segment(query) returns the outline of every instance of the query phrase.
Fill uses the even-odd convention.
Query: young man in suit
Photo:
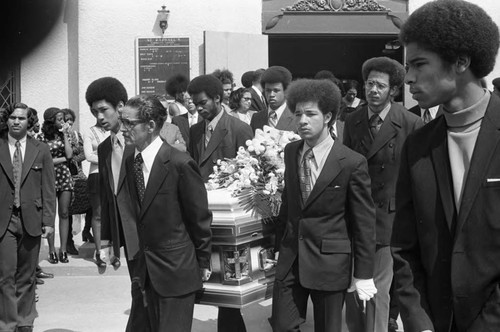
[[[88,86],[85,97],[91,111],[102,124],[104,129],[110,131],[110,136],[103,141],[98,147],[98,164],[99,174],[98,181],[100,190],[101,210],[101,236],[95,232],[95,241],[108,240],[112,243],[114,255],[111,260],[113,266],[117,269],[120,265],[120,247],[124,247],[130,277],[132,282],[131,287],[131,294],[132,298],[131,309],[126,329],[127,332],[138,331],[149,331],[147,317],[143,302],[142,294],[138,284],[134,281],[135,275],[134,271],[137,265],[138,239],[135,217],[130,207],[130,197],[128,193],[123,160],[127,155],[132,153],[134,149],[126,149],[123,136],[119,130],[119,112],[127,100],[127,92],[122,83],[115,78],[109,77],[103,77],[94,81]]]
[[[400,160],[402,146],[407,136],[422,125],[421,119],[408,111],[403,107],[392,101],[399,91],[403,83],[405,71],[403,66],[395,60],[385,57],[368,59],[362,66],[362,75],[365,82],[365,94],[368,105],[361,108],[348,115],[345,122],[343,144],[366,157],[369,167],[369,172],[372,183],[372,196],[376,206],[376,246],[374,278],[378,292],[373,301],[368,302],[370,316],[365,320],[364,308],[358,305],[354,294],[349,294],[346,300],[346,320],[350,332],[365,331],[365,323],[370,324],[374,321],[375,327],[369,326],[367,328],[376,332],[384,332],[388,330],[390,296],[389,291],[393,276],[390,248],[390,240],[395,211],[395,189]]]
[[[212,214],[208,208],[207,193],[196,163],[186,154],[163,142],[159,136],[167,111],[155,97],[141,95],[130,99],[121,112],[121,128],[127,145],[134,148],[134,152],[126,157],[127,182],[131,198],[130,204],[133,208],[137,223],[139,239],[139,251],[137,276],[145,296],[149,321],[152,331],[191,331],[192,321],[196,291],[202,288],[202,282],[210,278],[211,230]]]
[[[263,73],[261,79],[261,84],[264,88],[264,92],[268,105],[267,111],[259,112],[253,116],[250,125],[254,133],[258,129],[262,129],[266,125],[270,126],[279,130],[292,131],[296,132],[296,128],[293,114],[287,106],[285,92],[292,79],[292,75],[289,70],[281,66],[272,66]]]
[[[8,134],[0,139],[0,195],[2,199],[2,207],[0,213],[0,331],[19,332],[33,332],[33,324],[37,314],[35,303],[36,273],[41,238],[53,233],[54,227],[56,202],[54,166],[48,146],[27,135],[29,118],[32,114],[27,105],[20,103],[16,103],[7,108],[7,118]]]
[[[291,84],[288,94],[288,102],[295,115],[297,128],[302,140],[288,144],[285,149],[285,186],[277,225],[276,248],[279,253],[273,293],[272,322],[274,331],[298,331],[306,316],[308,298],[311,297],[314,307],[315,331],[342,331],[342,309],[346,290],[352,282],[361,300],[368,301],[376,292],[372,277],[375,247],[375,210],[371,196],[367,162],[364,157],[333,140],[329,132],[329,123],[335,119],[339,109],[341,96],[338,87],[332,82],[325,80],[299,80]]]
[[[172,124],[175,124],[179,129],[181,133],[187,147],[189,146],[190,134],[190,128],[195,124],[203,121],[203,118],[198,112],[192,101],[191,96],[187,100],[188,105],[187,107],[188,113],[183,114],[172,118]]]
[[[217,165],[217,161],[235,157],[240,146],[246,147],[246,141],[253,138],[253,134],[249,125],[223,111],[221,103],[223,93],[222,84],[219,80],[212,75],[203,75],[195,78],[191,81],[188,87],[188,92],[191,96],[198,112],[205,120],[194,125],[190,129],[190,138],[188,150],[192,157],[198,165],[204,182],[208,181],[209,175],[213,173],[213,167]]]
[[[406,47],[406,61],[408,70],[405,79],[414,98],[423,109],[442,104],[444,114],[408,137],[402,152],[402,159],[397,186],[397,208],[391,243],[394,262],[396,290],[405,331],[500,331],[500,175],[500,98],[482,87],[479,80],[491,72],[494,67],[499,45],[499,30],[489,15],[479,6],[460,0],[440,0],[425,4],[410,15],[400,32],[400,40]]]

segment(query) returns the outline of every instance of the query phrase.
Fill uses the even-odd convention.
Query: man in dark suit
[[[211,228],[212,215],[208,208],[207,193],[196,163],[186,154],[163,142],[159,136],[167,111],[157,99],[151,96],[136,96],[127,102],[121,113],[121,128],[126,144],[135,147],[134,152],[125,158],[128,186],[131,197],[130,203],[134,210],[137,222],[139,241],[139,251],[137,275],[140,281],[141,288],[145,293],[148,315],[152,331],[191,331],[192,321],[196,291],[202,288],[202,282],[210,278]]]
[[[376,206],[376,236],[377,244],[375,257],[374,276],[375,282],[378,292],[373,301],[368,302],[371,309],[367,311],[375,316],[364,321],[363,308],[356,305],[355,294],[349,294],[346,300],[346,320],[350,332],[365,331],[364,323],[374,321],[375,326],[367,329],[377,331],[384,332],[388,331],[389,309],[389,290],[393,278],[392,259],[389,245],[395,209],[395,188],[402,146],[408,135],[423,124],[421,119],[394,102],[392,100],[402,86],[405,72],[404,67],[395,60],[384,57],[368,59],[362,66],[362,73],[365,84],[365,93],[368,105],[361,108],[348,115],[345,122],[344,135],[344,145],[365,156],[368,162],[370,176],[372,183],[372,196]]]
[[[267,111],[259,112],[253,115],[250,125],[254,132],[258,129],[262,129],[266,125],[270,126],[279,130],[292,131],[296,132],[296,128],[293,114],[287,106],[285,92],[292,79],[292,75],[288,69],[280,66],[272,66],[263,73],[261,79],[261,83],[264,88],[264,92],[268,105]]]
[[[369,300],[376,292],[372,277],[375,247],[375,210],[371,196],[367,162],[364,157],[333,140],[329,133],[328,124],[336,116],[339,109],[341,96],[337,86],[326,80],[301,80],[291,83],[288,102],[296,117],[298,132],[302,140],[288,144],[285,149],[285,186],[278,220],[276,249],[279,253],[273,293],[273,331],[297,331],[305,320],[309,295],[314,305],[315,331],[342,331],[342,308],[346,290],[352,282],[362,300]]]
[[[461,0],[429,2],[413,12],[401,29],[400,39],[406,46],[406,59],[408,70],[405,79],[414,98],[423,109],[442,104],[443,115],[408,137],[402,153],[402,159],[397,186],[397,208],[391,244],[393,253],[396,290],[405,331],[463,332],[500,331],[500,193],[500,98],[482,87],[479,81],[493,70],[499,46],[499,30],[489,15],[479,6]]]
[[[251,103],[250,110],[257,111],[255,112],[267,111],[267,103],[264,96],[263,91],[263,87],[261,83],[261,79],[263,74],[266,70],[261,68],[253,72],[252,79],[252,83],[250,89],[251,96],[252,98]]]
[[[2,206],[0,213],[0,331],[33,332],[33,324],[37,314],[35,303],[36,273],[41,237],[45,237],[54,230],[56,200],[54,167],[51,154],[47,145],[27,136],[28,123],[31,112],[27,105],[21,103],[17,103],[10,106],[7,111],[7,119],[8,133],[6,137],[0,138],[0,197],[2,197]]]
[[[208,181],[209,175],[213,173],[213,167],[217,165],[217,161],[235,157],[240,146],[246,147],[245,141],[253,138],[253,134],[250,126],[238,119],[224,112],[221,106],[222,84],[213,75],[203,75],[197,77],[191,81],[188,87],[188,92],[191,96],[198,112],[205,120],[192,126],[190,130],[190,140],[188,150],[192,157],[198,165],[204,182]]]
[[[137,264],[138,246],[138,238],[136,226],[136,219],[130,204],[130,200],[125,179],[125,167],[122,161],[129,155],[133,153],[133,148],[126,149],[122,133],[120,131],[119,112],[127,100],[127,93],[122,83],[113,77],[103,77],[92,82],[86,90],[86,100],[91,110],[101,122],[104,129],[110,131],[110,136],[103,141],[98,147],[98,160],[101,207],[101,239],[108,240],[112,243],[114,255],[110,260],[115,268],[120,267],[120,248],[124,246],[131,283],[131,290],[132,302],[126,332],[140,331],[149,331],[146,311],[143,304],[143,299],[139,284],[134,280],[135,275],[134,271]],[[95,241],[101,241],[97,237]]]

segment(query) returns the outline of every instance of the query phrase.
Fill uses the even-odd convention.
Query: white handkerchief
[[[500,178],[489,178],[488,180],[487,178],[487,183],[500,182]]]

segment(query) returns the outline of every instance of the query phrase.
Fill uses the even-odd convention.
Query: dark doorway
[[[342,80],[349,79],[354,79],[362,83],[361,67],[364,61],[372,57],[387,56],[403,63],[403,46],[396,49],[387,49],[386,45],[390,47],[397,38],[397,35],[391,36],[322,36],[300,35],[287,36],[281,35],[269,35],[269,65],[280,65],[289,69],[295,78],[312,78],[319,70],[330,70],[338,78]],[[402,98],[401,94],[398,99]]]

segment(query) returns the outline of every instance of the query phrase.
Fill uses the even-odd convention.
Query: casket
[[[237,198],[233,197],[229,191],[221,189],[208,191],[208,204],[213,214],[212,231],[212,248],[211,263],[212,273],[210,279],[204,283],[204,287],[197,295],[197,303],[227,307],[239,308],[271,297],[274,278],[274,235],[272,224],[265,224],[250,212],[246,212],[239,204]]]

